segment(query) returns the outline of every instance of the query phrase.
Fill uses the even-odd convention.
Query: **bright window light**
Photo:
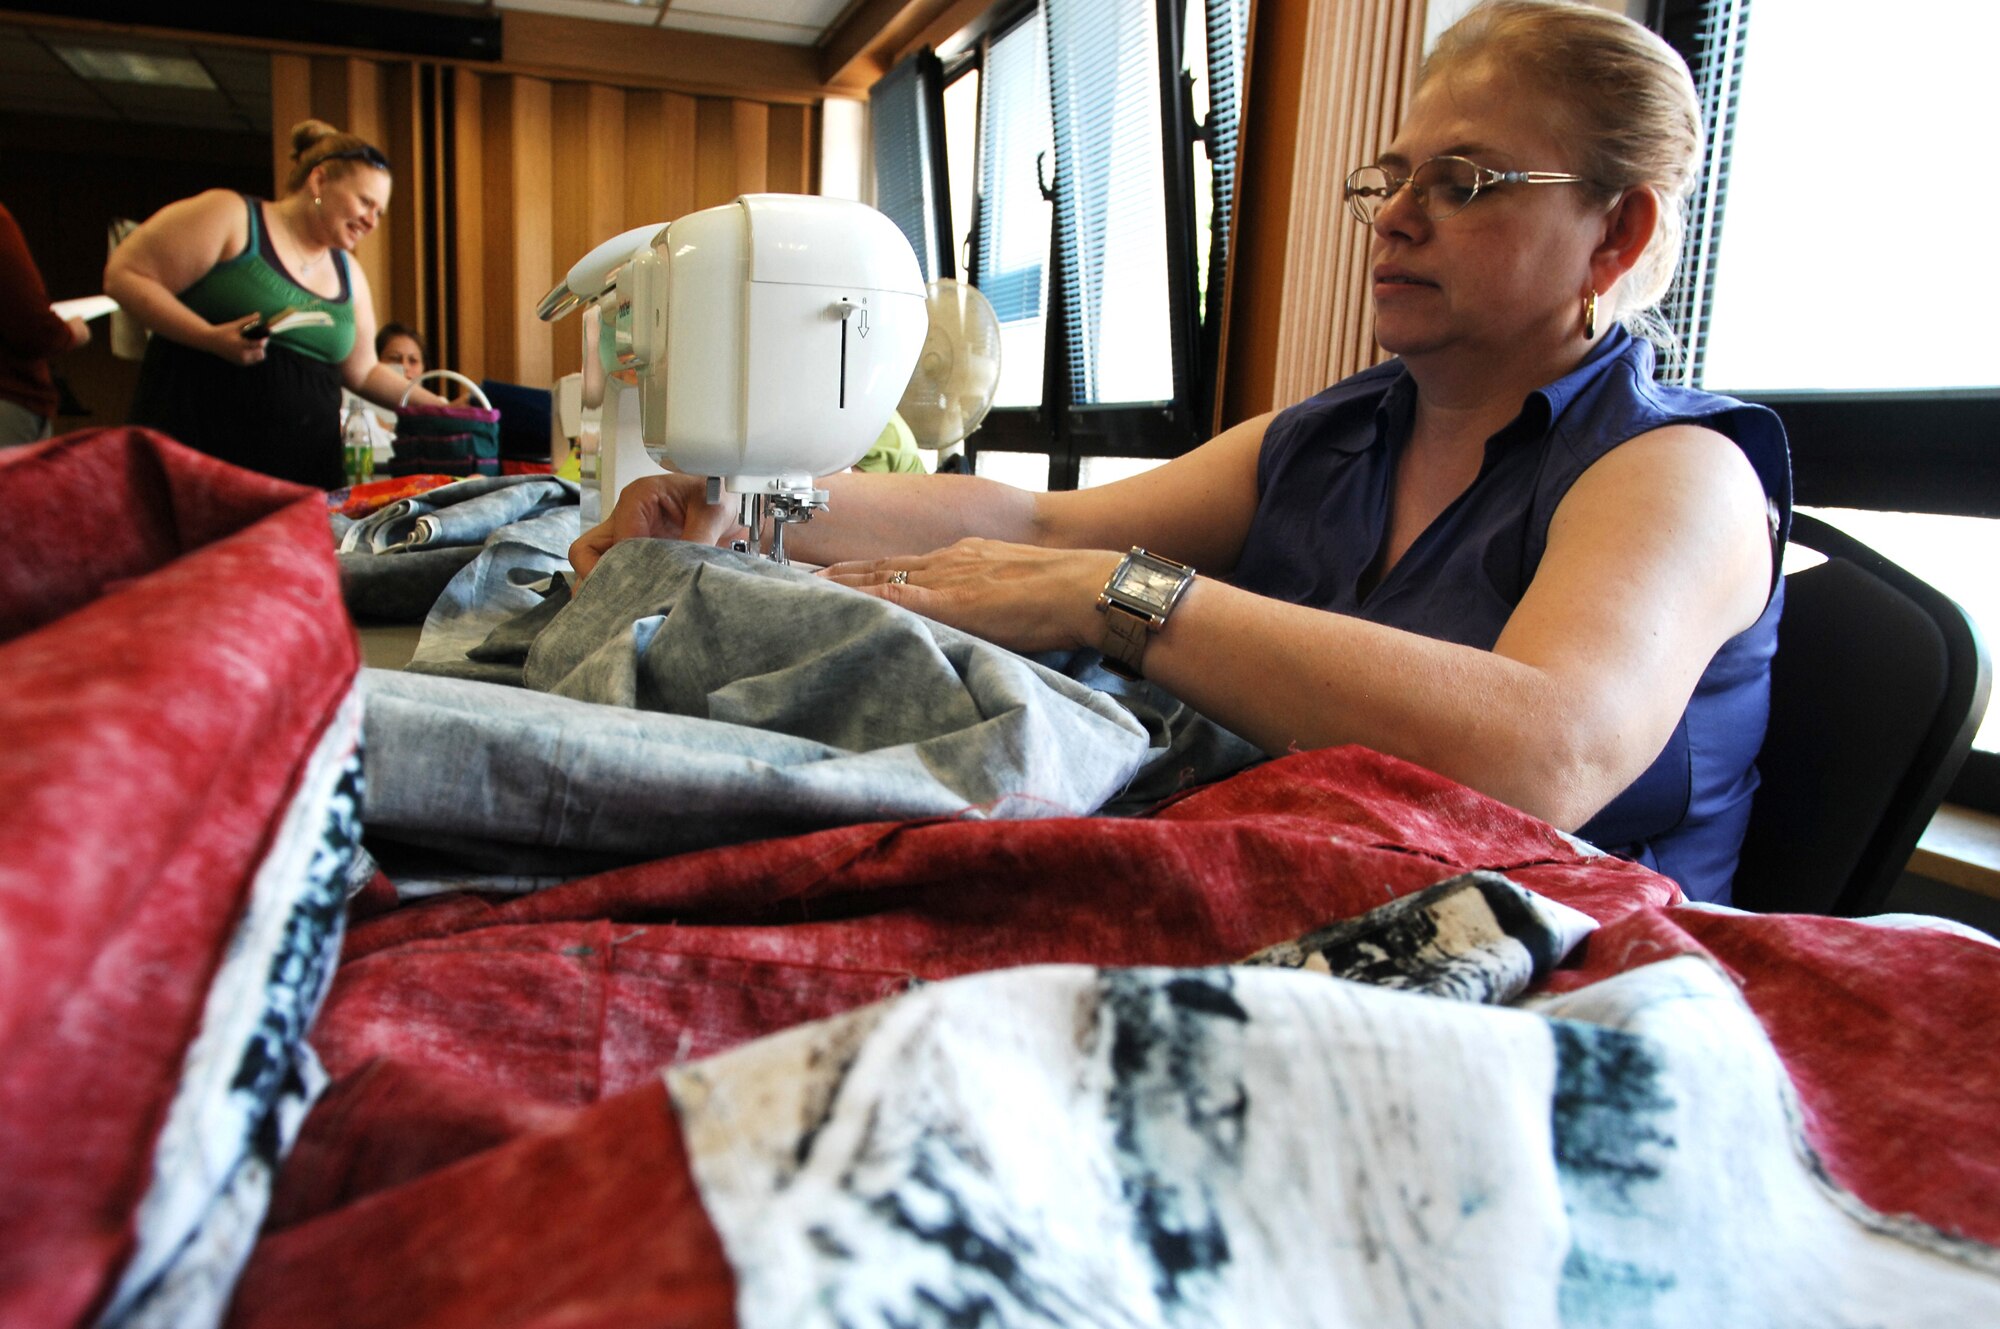
[[[1953,0],[1906,0],[1890,9],[1875,0],[1757,0],[1751,13],[1716,276],[1704,385],[1717,390],[1873,390],[1989,386],[2000,382],[1992,311],[2000,305],[2000,248],[1985,239],[2000,214],[2000,172],[1993,164],[1992,64],[2000,42],[2000,6]]]
[[[1085,489],[1110,483],[1144,473],[1164,464],[1162,459],[1096,455],[1086,455],[1080,459],[1078,488]]]
[[[1020,489],[1046,493],[1049,483],[1050,457],[1044,453],[985,450],[977,453],[975,459],[975,474],[983,478],[993,479]]]

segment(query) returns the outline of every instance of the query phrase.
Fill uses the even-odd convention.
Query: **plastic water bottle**
[[[356,407],[347,413],[343,425],[344,466],[347,483],[351,486],[367,482],[372,478],[374,459],[372,434],[363,411]]]

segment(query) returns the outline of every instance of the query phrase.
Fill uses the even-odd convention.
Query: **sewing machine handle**
[[[545,296],[538,307],[538,316],[544,321],[556,321],[583,304],[599,297],[610,287],[613,275],[643,245],[651,243],[667,223],[653,223],[628,230],[603,242],[574,264],[565,278]]]
[[[410,395],[424,380],[434,378],[443,378],[455,381],[469,390],[470,395],[481,409],[491,409],[490,401],[477,383],[465,375],[456,371],[440,369],[425,372],[412,381],[401,399],[401,404],[407,404]]]

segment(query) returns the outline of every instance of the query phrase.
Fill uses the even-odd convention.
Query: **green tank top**
[[[269,316],[290,308],[323,310],[333,316],[333,325],[299,328],[274,334],[273,343],[326,364],[343,362],[354,346],[355,333],[347,255],[334,250],[334,259],[340,279],[340,294],[334,298],[323,297],[299,285],[284,268],[262,224],[258,200],[245,196],[249,217],[248,243],[242,253],[217,265],[178,296],[191,310],[213,323],[237,319],[254,311]]]

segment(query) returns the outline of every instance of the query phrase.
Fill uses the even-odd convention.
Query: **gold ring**
[[[909,574],[907,570],[899,570],[892,574],[889,580],[890,584],[897,585],[903,585],[907,583],[909,578]]]

